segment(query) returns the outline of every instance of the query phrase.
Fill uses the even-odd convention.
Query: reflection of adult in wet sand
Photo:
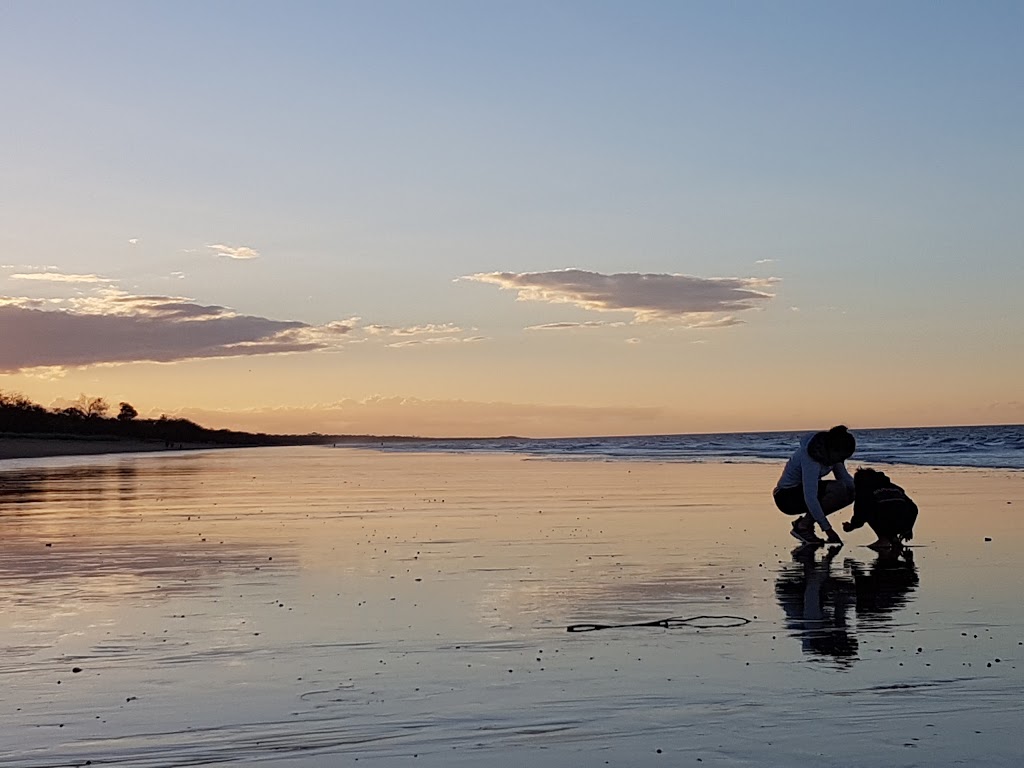
[[[839,549],[829,549],[819,561],[816,555],[818,547],[808,544],[793,551],[793,564],[783,568],[776,581],[776,596],[786,616],[786,625],[792,634],[800,638],[805,653],[851,661],[857,654],[858,644],[854,630],[848,625],[849,609],[854,607],[858,621],[875,627],[889,619],[894,612],[908,603],[919,581],[911,550],[893,550],[881,553],[869,567],[851,558],[844,560],[844,566],[850,575],[833,573],[832,563]]]
[[[776,596],[786,615],[786,627],[801,640],[805,653],[844,659],[856,656],[858,646],[856,639],[849,631],[847,624],[847,613],[853,602],[854,589],[852,581],[832,575],[831,564],[840,548],[828,548],[821,560],[816,559],[817,546],[804,544],[793,551],[794,566],[784,567],[776,582]]]

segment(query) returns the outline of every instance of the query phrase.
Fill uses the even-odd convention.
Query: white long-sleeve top
[[[805,503],[811,515],[825,532],[831,529],[817,496],[819,479],[830,473],[852,492],[854,487],[854,482],[843,461],[832,465],[821,464],[811,457],[808,451],[808,445],[817,433],[810,433],[800,440],[799,448],[787,462],[775,490],[802,486]]]

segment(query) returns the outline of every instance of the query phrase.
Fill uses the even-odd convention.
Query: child
[[[918,515],[918,509],[915,503],[908,497],[903,489],[896,485],[882,472],[866,468],[857,469],[854,476],[855,492],[854,513],[851,521],[842,523],[844,531],[849,532],[868,524],[879,538],[868,547],[878,550],[900,549],[903,542],[913,539],[913,528]]]

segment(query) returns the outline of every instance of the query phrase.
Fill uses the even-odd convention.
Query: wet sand
[[[837,553],[797,550],[769,496],[779,464],[654,464],[528,460],[509,456],[381,454],[350,449],[301,447],[0,462],[0,767],[219,765],[624,766],[1017,765],[1024,655],[1023,472],[890,468],[922,508],[911,560],[881,557],[867,548],[870,531],[855,532]],[[619,624],[693,615],[737,616],[751,623],[730,627],[639,627],[569,633],[575,623]]]
[[[111,438],[107,439],[79,438],[14,437],[0,436],[0,460],[23,459],[60,456],[93,455],[164,451],[171,450],[164,441],[135,440]],[[174,450],[193,450],[201,448],[210,448],[215,446],[196,444],[175,444]]]

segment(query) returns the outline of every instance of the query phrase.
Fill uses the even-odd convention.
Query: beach
[[[867,529],[845,535],[842,549],[798,549],[770,496],[782,463],[575,461],[477,453],[386,453],[348,448],[282,447],[200,452],[0,461],[0,672],[0,766],[276,766],[401,765],[436,766],[816,766],[1017,765],[1024,655],[1023,471],[886,466],[922,509],[909,558],[883,557],[864,546],[874,539]],[[615,625],[709,616],[676,627]],[[568,633],[583,622],[610,628]]]
[[[143,440],[108,438],[74,437],[16,437],[0,436],[0,460],[39,458],[61,456],[95,455],[166,451],[172,449],[164,440]],[[173,445],[173,450],[191,450],[216,447],[208,444],[177,443]]]

